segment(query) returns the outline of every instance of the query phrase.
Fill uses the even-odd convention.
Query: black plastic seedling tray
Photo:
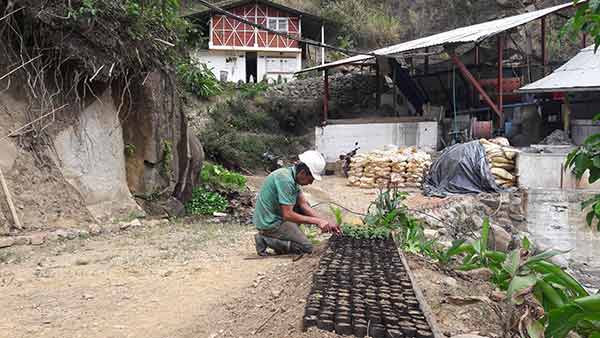
[[[356,239],[342,236],[331,238],[329,248],[320,260],[319,269],[313,274],[313,284],[307,300],[303,322],[305,329],[314,326],[327,331],[334,331],[338,334],[360,337],[370,336],[374,338],[433,338],[434,336],[413,289],[411,281],[399,255],[394,240],[364,239]]]

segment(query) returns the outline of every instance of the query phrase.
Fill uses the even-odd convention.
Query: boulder
[[[506,230],[499,226],[491,223],[489,232],[488,243],[488,247],[491,249],[504,252],[508,252],[512,241],[512,236]]]
[[[98,220],[106,220],[113,217],[125,216],[132,212],[142,212],[133,199],[127,185],[123,136],[116,106],[112,99],[111,89],[107,88],[99,98],[83,109],[76,122],[59,132],[54,139],[54,147],[58,157],[56,162],[67,182],[76,189],[81,196],[86,207],[94,218]]]

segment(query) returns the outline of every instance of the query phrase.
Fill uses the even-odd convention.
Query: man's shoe
[[[257,234],[253,237],[255,237],[255,247],[258,255],[261,256],[266,256],[268,255],[266,251],[267,247],[267,244],[266,244],[263,236],[259,234]]]

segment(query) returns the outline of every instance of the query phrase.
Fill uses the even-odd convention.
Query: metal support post
[[[497,103],[499,111],[503,112],[503,55],[505,39],[504,33],[497,36],[498,67],[497,87]],[[503,127],[504,122],[503,113],[500,121],[500,126]]]
[[[448,52],[451,57],[452,62],[456,65],[463,75],[471,84],[477,91],[482,97],[484,101],[498,116],[503,121],[503,113],[499,110],[497,106],[485,91],[480,84],[471,73],[454,52]]]

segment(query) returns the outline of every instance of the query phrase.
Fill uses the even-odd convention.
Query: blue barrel
[[[505,135],[505,136],[510,137],[512,136],[513,132],[513,125],[512,121],[505,121],[504,125]]]

